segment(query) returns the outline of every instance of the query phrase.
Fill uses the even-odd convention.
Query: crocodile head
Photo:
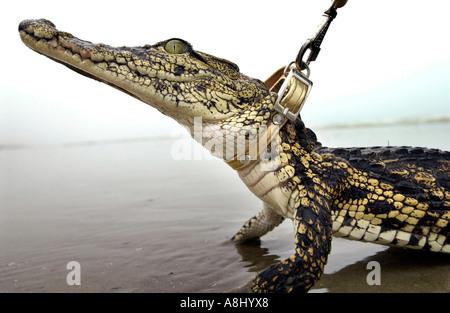
[[[179,39],[171,39],[154,44],[137,47],[113,47],[103,44],[94,44],[88,41],[81,40],[69,33],[57,30],[54,24],[47,20],[26,20],[20,23],[19,30],[22,41],[30,48],[86,76],[115,87],[148,104],[193,130],[194,117],[202,118],[202,126],[209,125],[211,135],[205,135],[202,141],[209,140],[218,129],[221,136],[229,135],[231,128],[237,133],[246,127],[256,128],[267,123],[273,104],[275,95],[269,92],[264,83],[240,73],[238,66],[231,62],[194,50],[189,42]]]

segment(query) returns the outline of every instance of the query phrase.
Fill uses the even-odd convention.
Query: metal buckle
[[[313,84],[311,81],[300,72],[293,67],[284,81],[278,93],[278,96],[274,106],[274,110],[281,114],[293,122],[298,116],[309,94]],[[281,103],[289,86],[292,85],[291,89],[292,88],[298,87],[297,84],[291,84],[292,79],[298,80],[301,84],[302,88],[306,88],[306,92],[302,92],[301,97],[297,103],[290,104],[289,107],[282,106]],[[290,112],[290,108],[294,109],[293,112],[291,110]]]

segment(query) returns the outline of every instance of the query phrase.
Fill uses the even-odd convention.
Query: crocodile
[[[247,221],[231,239],[239,244],[258,239],[287,219],[293,220],[295,249],[290,257],[264,269],[238,290],[252,292],[307,292],[322,276],[330,251],[333,236],[392,246],[450,254],[450,152],[434,149],[404,146],[337,148],[323,147],[313,131],[305,126],[301,116],[284,123],[275,123],[274,105],[278,95],[269,89],[268,83],[242,74],[237,65],[227,60],[194,50],[191,44],[184,40],[176,38],[138,47],[113,47],[81,40],[69,33],[60,31],[47,19],[21,21],[19,27],[20,37],[29,48],[60,63],[81,74],[112,86],[150,105],[187,128],[193,137],[214,155],[223,159],[239,176],[248,188],[263,204],[261,211]],[[246,153],[252,139],[260,145],[267,144],[266,150],[249,158]],[[247,148],[239,155],[239,143]]]

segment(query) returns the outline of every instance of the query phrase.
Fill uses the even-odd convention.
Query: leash
[[[331,23],[337,17],[337,10],[345,5],[348,0],[333,0],[330,8],[324,12],[324,20],[319,26],[317,32],[305,42],[299,51],[295,61],[291,62],[289,65],[278,70],[267,79],[265,83],[269,90],[278,93],[278,97],[276,102],[274,108],[277,113],[273,117],[273,123],[280,126],[285,123],[287,119],[293,122],[296,120],[309,94],[313,84],[309,78],[310,74],[310,63],[316,60],[321,50],[321,45]]]
[[[231,159],[224,161],[235,170],[241,170],[253,164],[256,160],[260,159],[266,147],[271,146],[271,144],[278,134],[279,129],[289,120],[295,122],[309,94],[313,84],[309,79],[310,73],[309,64],[316,60],[321,49],[320,47],[328,29],[331,23],[337,17],[337,9],[342,7],[346,4],[348,0],[333,0],[330,8],[324,12],[324,20],[319,26],[318,31],[304,43],[297,55],[296,60],[278,70],[268,78],[265,82],[270,91],[278,93],[277,99],[274,105],[274,112],[271,117],[271,121],[268,125],[261,139],[254,140],[248,143],[243,150]]]

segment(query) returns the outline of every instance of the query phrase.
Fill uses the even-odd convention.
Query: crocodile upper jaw
[[[236,65],[228,61],[192,50],[181,54],[171,54],[164,50],[164,42],[138,47],[113,47],[103,44],[94,44],[88,41],[80,40],[69,33],[58,31],[50,21],[42,20],[26,20],[20,23],[19,28],[21,39],[30,48],[88,77],[98,80],[114,87],[156,108],[164,114],[168,115],[182,123],[183,119],[194,117],[201,117],[209,121],[224,120],[238,113],[247,105],[252,105],[259,96],[258,94],[264,87],[260,81],[251,79],[240,73]]]

